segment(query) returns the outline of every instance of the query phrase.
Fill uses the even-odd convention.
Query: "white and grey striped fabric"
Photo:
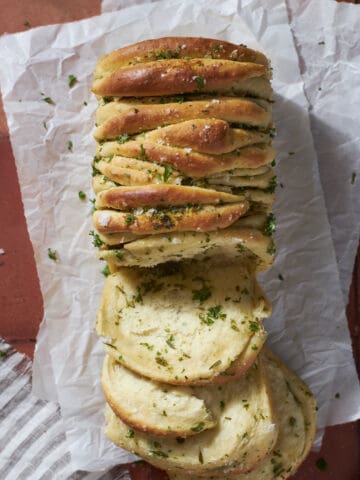
[[[26,356],[15,351],[5,342],[0,337],[0,480],[7,480],[130,480],[127,468],[122,466],[116,467],[107,472],[91,473],[83,471],[73,471],[70,455],[66,447],[66,440],[59,408],[57,404],[38,399],[31,394],[31,374],[32,366],[31,362]]]

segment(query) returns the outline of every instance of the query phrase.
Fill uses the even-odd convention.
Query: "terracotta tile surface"
[[[32,357],[38,326],[42,317],[42,299],[31,245],[27,231],[14,160],[9,142],[5,117],[0,104],[0,248],[5,249],[5,255],[0,256],[0,334],[11,342],[16,349]],[[293,480],[358,480],[360,476],[360,427],[358,422],[327,429],[323,446],[320,454],[311,454]],[[77,20],[95,15],[100,12],[100,0],[94,0],[27,0],[1,0],[0,33],[21,31],[36,26]],[[360,339],[360,261],[358,253],[347,310],[357,364],[359,369]],[[130,472],[133,480],[166,480],[166,475],[143,463],[131,465]],[[320,458],[324,458],[327,464],[326,470],[320,471],[316,466],[316,461]],[[29,22],[30,26],[24,24]]]

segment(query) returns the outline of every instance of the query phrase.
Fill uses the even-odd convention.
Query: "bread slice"
[[[158,61],[153,61],[122,66],[111,72],[105,74],[100,78],[94,80],[92,87],[92,93],[102,96],[128,97],[166,95],[200,92],[234,93],[246,96],[254,96],[271,100],[272,90],[268,76],[268,69],[265,65],[248,62],[204,58],[200,59],[173,59]]]
[[[182,206],[190,204],[214,204],[235,203],[245,199],[239,196],[204,188],[175,185],[156,184],[158,185],[148,185],[140,187],[136,186],[110,188],[97,194],[95,206],[98,209],[108,208],[122,210],[128,210],[141,207],[155,207],[164,206],[169,207],[178,206]]]
[[[214,118],[199,119],[193,118],[193,119],[156,129],[141,135],[136,136],[135,139],[141,141],[143,137],[145,140],[167,145],[186,148],[189,153],[193,150],[203,153],[217,155],[224,154],[250,145],[271,143],[269,134],[256,130],[251,130],[239,128],[232,128],[226,121]]]
[[[250,472],[245,474],[229,474],[225,468],[220,476],[224,480],[263,480],[286,479],[293,475],[309,453],[316,433],[316,402],[310,390],[298,376],[284,365],[269,349],[264,349],[262,355],[267,364],[275,414],[279,428],[278,438],[272,453]],[[204,480],[204,476],[196,476],[190,473],[182,473],[168,472],[170,480]],[[206,479],[216,479],[220,477],[208,475]]]
[[[152,235],[137,239],[129,239],[127,243],[120,245],[121,237],[101,236],[107,244],[118,245],[111,249],[105,248],[99,251],[99,258],[108,262],[113,262],[119,267],[134,266],[149,267],[169,261],[178,261],[193,258],[199,260],[211,261],[216,263],[216,257],[221,264],[232,262],[252,262],[257,272],[267,269],[272,264],[274,255],[273,243],[271,237],[263,234],[261,229],[264,224],[264,216],[251,216],[241,219],[246,223],[244,227],[238,221],[236,226],[213,232],[182,232]],[[250,220],[254,218],[259,219],[259,226],[252,227]]]
[[[95,79],[100,79],[105,75],[127,65],[147,62],[156,60],[160,61],[171,58],[180,58],[191,59],[202,58],[227,59],[240,62],[251,62],[269,66],[269,62],[265,55],[258,51],[253,50],[244,45],[237,45],[229,42],[213,39],[194,37],[164,37],[162,38],[152,39],[139,42],[116,50],[101,57],[97,63],[95,71]]]
[[[118,233],[125,232],[143,235],[148,234],[189,231],[201,231],[205,232],[219,229],[223,229],[234,223],[249,210],[249,204],[246,199],[235,203],[220,205],[188,205],[158,209],[154,208],[135,210],[132,212],[122,212],[114,210],[98,210],[93,213],[93,223],[98,232],[103,233]]]
[[[198,152],[184,148],[156,143],[142,138],[143,139],[130,140],[125,143],[120,143],[113,141],[106,142],[98,146],[96,158],[102,160],[108,160],[110,164],[117,165],[125,161],[117,158],[131,158],[147,162],[147,170],[152,170],[153,165],[166,165],[181,175],[193,178],[202,178],[214,174],[231,170],[237,168],[256,168],[271,163],[275,157],[275,151],[271,146],[266,143],[247,146],[221,155],[212,155]],[[99,164],[95,167],[102,171]],[[159,184],[161,179],[156,175]],[[101,172],[107,175],[109,173]],[[114,163],[114,156],[116,160]]]
[[[124,367],[110,356],[106,354],[102,372],[102,385],[106,400],[118,417],[122,419],[124,423],[140,431],[171,437],[185,437],[197,434],[199,430],[204,431],[215,426],[217,421],[203,399],[196,396],[193,389],[188,387],[180,387],[157,383],[138,375]]]
[[[270,314],[270,308],[251,271],[246,265],[208,266],[202,263],[193,262],[189,264],[179,264],[160,266],[150,269],[121,269],[107,278],[97,318],[97,333],[110,339],[107,345],[107,352],[125,366],[139,374],[160,382],[172,384],[199,384],[208,383],[220,378],[222,382],[231,380],[232,376],[249,368],[264,343],[266,335],[260,320]],[[236,372],[227,369],[237,367]]]
[[[220,388],[216,387],[198,387],[193,389],[196,396],[203,399],[209,407],[217,421],[216,427],[206,431],[200,431],[197,435],[183,439],[175,439],[157,436],[135,431],[130,436],[128,426],[124,423],[109,409],[106,414],[107,422],[105,433],[114,443],[137,454],[155,466],[175,472],[186,471],[191,477],[196,475],[203,476],[221,473],[225,469],[246,472],[252,470],[264,458],[271,452],[277,439],[278,432],[274,415],[267,377],[267,368],[260,358],[247,373],[238,381],[229,383]]]
[[[97,127],[94,134],[97,141],[114,140],[124,134],[130,135],[156,129],[161,125],[170,125],[194,119],[200,119],[217,118],[231,123],[267,129],[271,126],[271,104],[265,101],[243,98],[219,96],[215,98],[203,95],[185,97],[181,96],[175,97],[168,97],[159,101],[159,97],[149,97],[110,102],[99,106],[96,113]]]

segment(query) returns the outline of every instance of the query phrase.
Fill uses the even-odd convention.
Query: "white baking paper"
[[[310,104],[310,112],[311,126],[320,169],[320,175],[338,263],[342,290],[345,304],[347,303],[355,256],[359,242],[360,228],[360,144],[359,140],[360,122],[359,110],[360,86],[360,6],[326,0],[287,0],[289,7],[291,25],[300,61],[300,66],[306,95]]]
[[[42,376],[43,384],[52,381],[62,409],[70,451],[78,469],[99,470],[130,459],[103,438],[102,397],[99,380],[102,357],[101,343],[94,334],[94,322],[103,280],[88,233],[91,227],[89,206],[78,199],[78,191],[83,190],[90,196],[90,164],[95,146],[91,134],[96,103],[89,93],[93,68],[100,55],[117,47],[147,38],[169,35],[187,35],[210,36],[263,49],[272,58],[276,99],[274,115],[278,130],[277,146],[280,160],[277,173],[283,188],[279,188],[275,209],[278,219],[277,243],[279,252],[276,265],[262,277],[263,285],[274,305],[274,315],[267,323],[271,345],[311,386],[319,401],[319,427],[353,420],[360,416],[360,391],[354,366],[336,264],[311,135],[306,101],[284,3],[279,0],[265,2],[250,0],[241,2],[205,0],[190,2],[174,0],[139,6],[83,21],[57,26],[43,27],[0,39],[0,56],[2,63],[0,78],[14,152],[16,159],[29,231],[34,248],[45,306],[44,322],[54,378],[47,378],[46,355],[39,344],[36,354],[36,376]],[[55,263],[46,256],[48,246],[59,251],[59,262]],[[67,84],[68,74],[77,75],[78,83],[70,90]],[[44,103],[42,97],[51,97],[56,105]],[[73,141],[73,152],[68,150],[68,140]],[[337,392],[341,393],[341,399],[334,398]]]

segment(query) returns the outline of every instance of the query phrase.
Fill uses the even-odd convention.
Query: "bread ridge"
[[[139,99],[106,103],[104,106],[99,106],[96,115],[97,127],[94,133],[95,139],[99,141],[112,140],[123,134],[135,134],[154,129],[161,125],[173,125],[194,119],[216,118],[230,123],[245,124],[251,127],[257,127],[266,129],[271,126],[271,106],[268,102],[260,103],[250,98],[226,97],[220,95],[215,98],[213,96],[207,99],[186,99],[181,98],[176,102],[150,104],[146,103],[140,103]]]
[[[187,58],[208,58],[227,59],[257,63],[268,66],[269,62],[265,55],[258,51],[250,49],[245,45],[237,45],[229,42],[207,38],[193,37],[175,37],[165,37],[138,42],[116,50],[101,57],[96,66],[95,71],[95,78],[101,78],[105,72],[113,70],[131,63],[141,63],[147,61],[160,60],[164,57]]]

